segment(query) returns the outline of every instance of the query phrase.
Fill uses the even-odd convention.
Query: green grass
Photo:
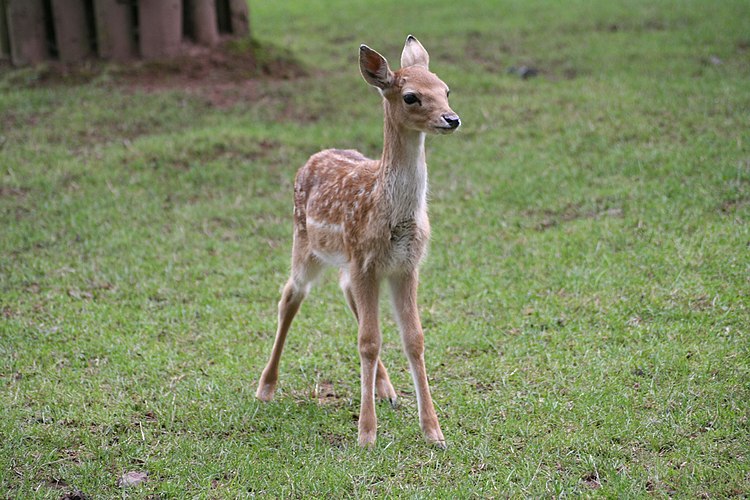
[[[750,6],[746,1],[574,2],[530,1],[476,2],[347,2],[252,2],[253,29],[260,42],[290,49],[307,68],[307,78],[258,81],[257,97],[223,110],[192,93],[131,91],[104,81],[84,85],[26,88],[5,84],[0,95],[0,496],[56,498],[77,489],[93,497],[369,496],[456,497],[553,495],[723,497],[750,493],[750,223]],[[270,405],[256,402],[253,390],[272,343],[279,290],[288,272],[293,175],[309,155],[324,147],[355,147],[375,157],[382,143],[380,103],[357,74],[357,47],[365,42],[396,63],[406,34],[417,35],[431,53],[433,69],[452,87],[452,106],[465,122],[458,135],[428,139],[433,239],[421,276],[420,301],[433,394],[449,448],[444,452],[425,445],[419,431],[413,392],[393,321],[384,320],[384,359],[403,403],[398,410],[380,404],[377,448],[366,452],[355,445],[359,389],[355,326],[331,272],[305,303],[287,342],[277,397]],[[116,482],[127,471],[148,472],[146,484],[123,490]],[[539,68],[541,75],[525,81],[505,71],[524,64]],[[320,385],[332,388],[335,396],[315,397]]]

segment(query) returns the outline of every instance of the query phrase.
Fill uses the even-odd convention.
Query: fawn
[[[359,419],[359,445],[374,446],[377,430],[375,395],[396,405],[396,394],[380,357],[381,341],[378,314],[379,285],[385,279],[390,287],[393,309],[416,390],[420,425],[427,441],[445,448],[445,442],[432,401],[424,361],[424,340],[417,304],[418,268],[425,253],[430,231],[427,210],[427,175],[424,144],[426,133],[452,134],[460,125],[460,119],[448,105],[448,86],[428,69],[429,55],[417,39],[409,34],[401,56],[401,70],[392,71],[384,57],[364,44],[360,46],[359,59],[360,71],[366,82],[378,89],[383,99],[384,115],[384,144],[380,160],[368,159],[356,150],[329,149],[314,154],[297,173],[294,188],[294,226],[291,275],[283,290],[278,309],[278,327],[270,358],[260,378],[256,397],[267,402],[273,397],[278,377],[278,366],[286,336],[293,319],[316,277],[326,265],[340,268],[340,285],[358,323],[358,344],[361,367],[361,405]]]

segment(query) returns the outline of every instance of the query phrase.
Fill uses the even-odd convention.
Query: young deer
[[[380,90],[385,115],[383,152],[380,160],[371,160],[354,150],[324,150],[312,156],[296,175],[294,198],[294,228],[291,277],[285,285],[279,305],[278,328],[270,358],[260,378],[256,397],[267,402],[273,397],[278,377],[278,366],[288,329],[312,283],[325,265],[339,267],[341,287],[358,323],[358,343],[361,366],[361,404],[359,420],[359,445],[373,446],[376,438],[375,395],[396,405],[396,394],[380,357],[381,339],[378,316],[379,285],[384,278],[390,286],[392,304],[416,390],[420,425],[427,440],[444,448],[445,442],[431,398],[425,367],[423,334],[417,306],[418,267],[426,250],[430,229],[427,213],[427,175],[424,144],[426,133],[452,133],[460,126],[460,119],[448,105],[448,86],[428,70],[429,55],[417,39],[409,35],[401,56],[401,69],[393,73],[384,57],[365,45],[360,45],[359,66],[365,81]]]

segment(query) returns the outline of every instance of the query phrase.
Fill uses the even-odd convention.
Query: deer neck
[[[384,126],[384,145],[380,165],[380,178],[384,191],[384,197],[389,209],[392,224],[396,224],[405,220],[416,218],[418,213],[426,211],[427,183],[427,172],[425,156],[425,133],[403,128],[388,117],[387,108]]]

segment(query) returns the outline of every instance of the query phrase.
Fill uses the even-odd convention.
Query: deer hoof
[[[376,440],[377,432],[376,430],[366,431],[360,429],[358,443],[360,447],[370,449],[374,448]]]
[[[436,441],[430,441],[430,444],[435,447],[441,450],[446,450],[447,448],[447,444],[445,440],[438,440]]]
[[[260,384],[256,392],[256,398],[264,402],[269,402],[273,398],[275,391],[275,386],[270,384]]]
[[[442,433],[439,428],[438,429],[430,432],[425,432],[425,438],[427,442],[431,445],[443,450],[447,449],[447,444],[445,439]]]

